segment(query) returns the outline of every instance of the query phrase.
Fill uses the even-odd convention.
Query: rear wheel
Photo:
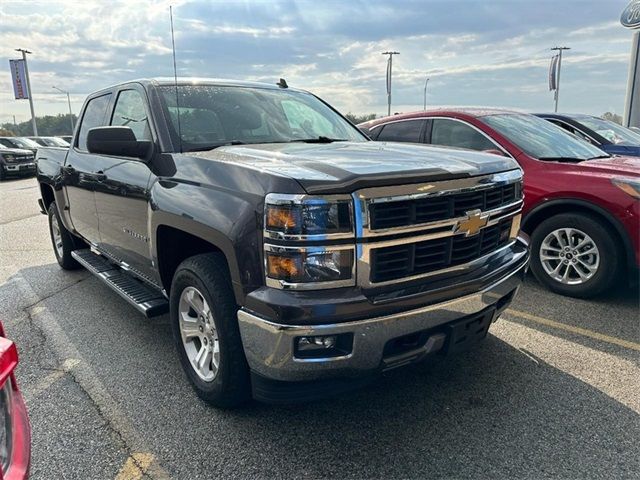
[[[172,282],[170,300],[170,314],[174,340],[182,366],[199,397],[217,407],[228,408],[237,406],[250,398],[249,371],[242,344],[236,316],[237,308],[225,259],[221,254],[212,253],[195,256],[186,260],[178,267]]]
[[[72,270],[80,268],[80,264],[71,256],[71,252],[77,248],[78,240],[65,228],[60,219],[56,203],[52,202],[49,207],[48,211],[49,227],[54,253],[57,261],[62,268],[68,270]]]
[[[532,237],[532,270],[537,279],[551,290],[560,294],[584,298],[590,298],[611,288],[619,274],[622,263],[623,254],[622,250],[606,225],[596,218],[582,213],[566,213],[553,216],[540,224],[534,231]]]

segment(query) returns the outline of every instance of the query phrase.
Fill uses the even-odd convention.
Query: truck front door
[[[102,155],[98,158],[103,178],[95,192],[100,231],[99,248],[144,277],[153,280],[155,276],[152,269],[148,232],[149,185],[151,170],[145,161],[137,158]],[[125,86],[118,94],[108,122],[109,125],[130,127],[138,140],[153,140],[150,125],[145,91],[138,85]]]

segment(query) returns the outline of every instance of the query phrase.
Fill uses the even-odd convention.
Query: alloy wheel
[[[548,275],[556,281],[563,284],[572,285],[582,284],[591,279],[596,273],[600,264],[600,253],[593,239],[583,231],[573,228],[561,228],[550,232],[542,241],[539,252],[540,260],[543,268]]]
[[[210,307],[201,292],[196,288],[191,286],[184,289],[181,294],[178,307],[179,325],[183,346],[190,363],[193,369],[200,379],[206,382],[210,382],[214,380],[218,372],[220,364],[220,352],[218,335]]]

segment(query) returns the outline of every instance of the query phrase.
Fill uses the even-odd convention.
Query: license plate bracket
[[[483,340],[486,336],[495,314],[495,308],[489,308],[475,315],[466,317],[455,322],[447,326],[448,331],[446,349],[447,354],[457,353],[468,349]]]

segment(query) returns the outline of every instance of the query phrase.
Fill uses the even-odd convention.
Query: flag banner
[[[549,91],[557,90],[557,70],[559,55],[556,55],[552,57],[550,66],[549,71]]]
[[[12,79],[13,83],[14,93],[15,99],[29,99],[29,92],[27,86],[25,68],[25,63],[23,59],[17,59],[15,60],[9,60]]]

